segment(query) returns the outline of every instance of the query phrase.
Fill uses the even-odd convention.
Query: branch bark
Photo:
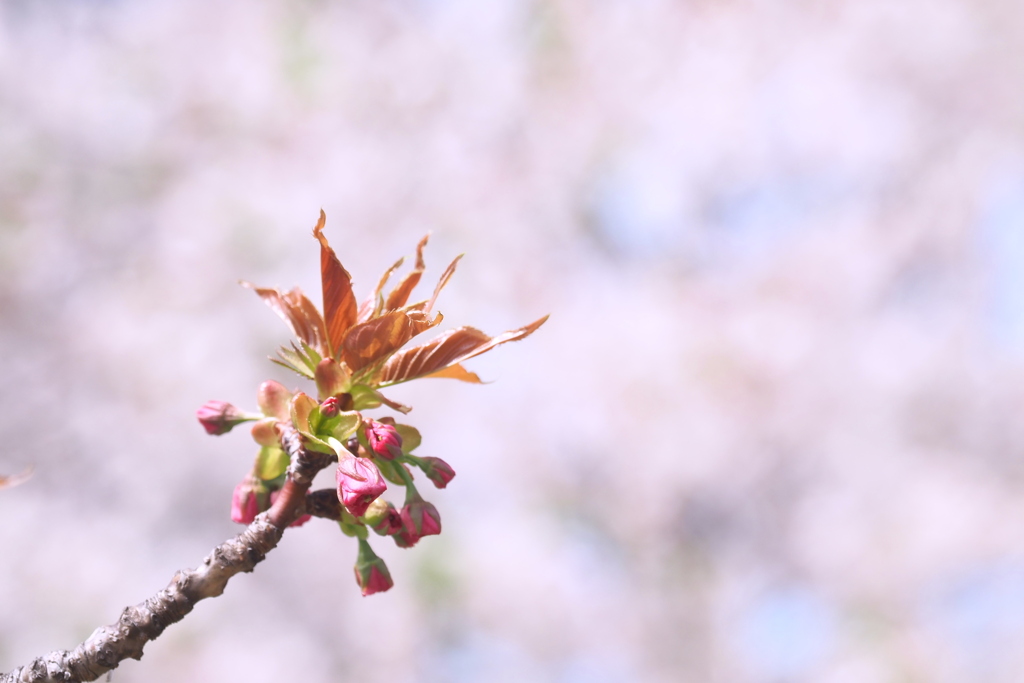
[[[261,515],[240,534],[216,547],[196,569],[178,571],[167,587],[142,603],[125,609],[116,623],[98,629],[86,640],[71,651],[59,650],[35,659],[29,664],[0,675],[0,683],[82,683],[95,680],[116,667],[125,659],[141,659],[145,644],[156,638],[170,625],[183,619],[200,600],[222,594],[230,578],[241,572],[251,572],[278,543],[289,524],[305,513],[307,492],[315,474],[335,460],[331,456],[309,451],[303,447],[300,435],[291,426],[281,424],[279,428],[282,444],[291,457],[286,483],[271,509]]]

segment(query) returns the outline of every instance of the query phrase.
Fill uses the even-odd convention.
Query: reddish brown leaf
[[[454,273],[458,263],[465,254],[460,254],[451,262],[442,275],[437,285],[431,298],[423,310],[427,312],[431,311],[441,290],[444,288]]]
[[[449,366],[423,377],[425,378],[449,378],[471,383],[482,384],[483,382],[477,374],[466,370],[460,363]]]
[[[417,245],[415,266],[392,291],[387,298],[383,310],[387,311],[400,309],[405,306],[412,292],[420,280],[425,268],[425,263],[423,257],[423,251],[430,236],[428,232]]]
[[[471,327],[463,327],[448,332],[425,344],[401,351],[393,355],[384,365],[378,375],[377,380],[381,385],[394,384],[429,375],[434,376],[454,377],[466,381],[474,381],[461,376],[457,370],[447,374],[440,374],[444,369],[481,354],[500,344],[521,339],[531,334],[547,320],[546,316],[526,326],[491,338],[481,331]],[[467,376],[473,374],[465,371]]]
[[[354,326],[345,337],[342,349],[344,359],[352,371],[356,373],[378,361],[381,361],[399,349],[415,336],[426,330],[439,324],[443,318],[439,313],[432,320],[429,315],[421,311],[404,309],[386,313],[379,317]]]
[[[321,247],[321,274],[324,317],[330,349],[326,355],[335,356],[345,334],[357,321],[357,306],[351,283],[351,276],[344,268],[323,234],[323,229],[326,219],[325,213],[321,210],[320,217],[313,231]]]
[[[384,365],[378,378],[381,383],[393,383],[433,373],[451,364],[491,340],[490,336],[472,327],[462,327],[445,333],[425,344],[401,351],[392,356]]]
[[[382,291],[385,285],[395,271],[401,266],[405,259],[401,258],[386,271],[379,281],[375,291],[360,305],[358,315],[358,321],[363,322],[373,317],[379,316],[383,310],[388,310],[383,308]]]
[[[317,350],[322,356],[327,354],[327,336],[323,318],[312,302],[304,294],[300,289],[295,288],[281,295],[297,320],[301,321],[309,330],[310,334],[318,343],[309,342],[305,337],[301,337],[306,344]]]
[[[298,287],[284,293],[277,289],[257,287],[250,283],[242,281],[242,286],[251,289],[288,324],[293,333],[301,340],[318,351],[323,355],[327,355],[327,337],[323,319],[312,303]]]

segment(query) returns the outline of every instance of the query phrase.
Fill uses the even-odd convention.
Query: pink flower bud
[[[338,497],[351,514],[357,517],[362,517],[370,504],[386,490],[387,486],[379,470],[369,458],[353,457],[343,457],[339,463],[336,474]]]
[[[393,504],[378,497],[370,506],[363,518],[372,529],[379,535],[390,536],[400,532],[404,528],[400,513]]]
[[[219,435],[229,432],[233,427],[244,422],[254,419],[248,416],[231,404],[223,401],[210,400],[197,410],[196,416],[208,434]]]
[[[401,512],[405,536],[403,540],[412,541],[410,545],[414,544],[422,537],[430,535],[436,535],[441,533],[441,521],[439,513],[432,504],[422,499],[419,495],[414,493],[414,496],[407,496],[407,501]]]
[[[362,591],[364,597],[375,593],[387,591],[394,585],[389,572],[383,560],[375,555],[366,540],[359,538],[359,550],[354,570],[356,580]]]
[[[409,548],[415,546],[419,539],[419,538],[406,531],[403,526],[401,531],[391,536],[398,548]]]
[[[340,405],[339,400],[335,397],[331,396],[320,403],[320,413],[326,418],[331,418],[337,416],[340,411]]]
[[[279,445],[279,436],[277,430],[277,420],[273,418],[265,418],[256,422],[252,427],[251,434],[255,442],[261,446],[266,447],[273,447]]]
[[[378,422],[372,419],[365,419],[365,431],[366,437],[374,454],[386,460],[392,460],[402,455],[402,439],[394,426]]]
[[[235,488],[232,499],[231,518],[234,522],[247,525],[253,522],[256,517],[261,511],[266,500],[266,491],[258,479],[250,475],[241,481]]]
[[[417,463],[421,468],[426,476],[432,481],[437,488],[442,489],[454,478],[455,473],[452,467],[442,459],[435,457],[424,457],[418,459]]]
[[[310,520],[312,516],[309,514],[303,514],[288,526],[293,527],[300,527]],[[278,490],[274,490],[270,492],[269,501],[271,506],[272,506],[281,492]]]
[[[262,383],[258,389],[257,400],[260,409],[263,415],[285,421],[289,419],[290,404],[292,395],[281,383],[271,380]]]

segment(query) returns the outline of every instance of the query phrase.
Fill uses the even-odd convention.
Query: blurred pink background
[[[675,1],[498,0],[4,1],[0,13],[0,474],[35,465],[33,479],[0,495],[0,672],[54,649],[72,647],[239,530],[228,518],[231,490],[249,468],[255,447],[244,432],[212,439],[194,422],[194,409],[212,397],[254,407],[256,385],[267,377],[305,386],[264,359],[289,337],[285,326],[236,280],[317,290],[317,247],[309,232],[323,206],[328,234],[362,294],[429,229],[427,289],[454,254],[468,253],[438,305],[450,327],[469,323],[493,334],[553,314],[537,335],[469,362],[490,386],[430,379],[393,390],[425,437],[420,453],[445,457],[459,473],[449,489],[429,494],[444,518],[444,534],[407,551],[376,541],[397,582],[392,592],[362,599],[351,576],[356,544],[324,520],[292,531],[254,574],[242,576],[112,674],[115,681],[502,683],[1024,681],[1024,9],[1011,0]]]

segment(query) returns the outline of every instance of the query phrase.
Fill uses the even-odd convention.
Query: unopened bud
[[[402,548],[409,548],[415,546],[419,539],[419,538],[406,531],[403,526],[402,530],[392,535],[391,537],[394,541],[397,547]]]
[[[383,560],[376,555],[365,540],[359,538],[359,550],[354,570],[356,580],[362,591],[364,597],[372,594],[389,590],[393,585],[393,581]]]
[[[335,397],[332,396],[322,401],[320,405],[320,411],[322,416],[326,418],[332,418],[337,416],[340,411],[340,407],[339,400]]]
[[[454,478],[455,472],[449,464],[440,458],[434,457],[423,457],[417,459],[417,463],[421,468],[424,473],[434,484],[437,488],[442,489]]]
[[[281,383],[271,380],[262,383],[258,390],[257,399],[260,410],[265,416],[277,418],[279,420],[289,420],[291,394]]]
[[[398,533],[404,528],[400,513],[394,505],[382,498],[378,498],[370,505],[363,518],[370,527],[379,535],[389,536]]]
[[[365,419],[365,434],[370,447],[374,454],[386,460],[392,460],[402,455],[402,439],[394,426],[378,422],[372,419]]]
[[[401,512],[405,536],[405,540],[409,540],[414,544],[420,537],[441,534],[441,521],[439,513],[433,505],[420,497],[417,492],[407,497],[407,501]]]
[[[228,432],[237,425],[256,418],[247,415],[231,404],[223,401],[210,400],[197,410],[196,416],[208,434],[215,435],[220,435]]]
[[[232,497],[231,518],[234,522],[247,525],[252,523],[263,508],[266,503],[266,490],[256,477],[249,475],[236,486]]]
[[[255,442],[261,446],[266,447],[273,447],[279,445],[279,436],[277,430],[277,420],[273,418],[265,418],[256,422],[252,427],[251,434]]]
[[[357,517],[363,516],[369,505],[385,491],[387,487],[377,467],[369,458],[353,457],[343,457],[339,463],[336,475],[338,496],[340,500],[350,513]]]

